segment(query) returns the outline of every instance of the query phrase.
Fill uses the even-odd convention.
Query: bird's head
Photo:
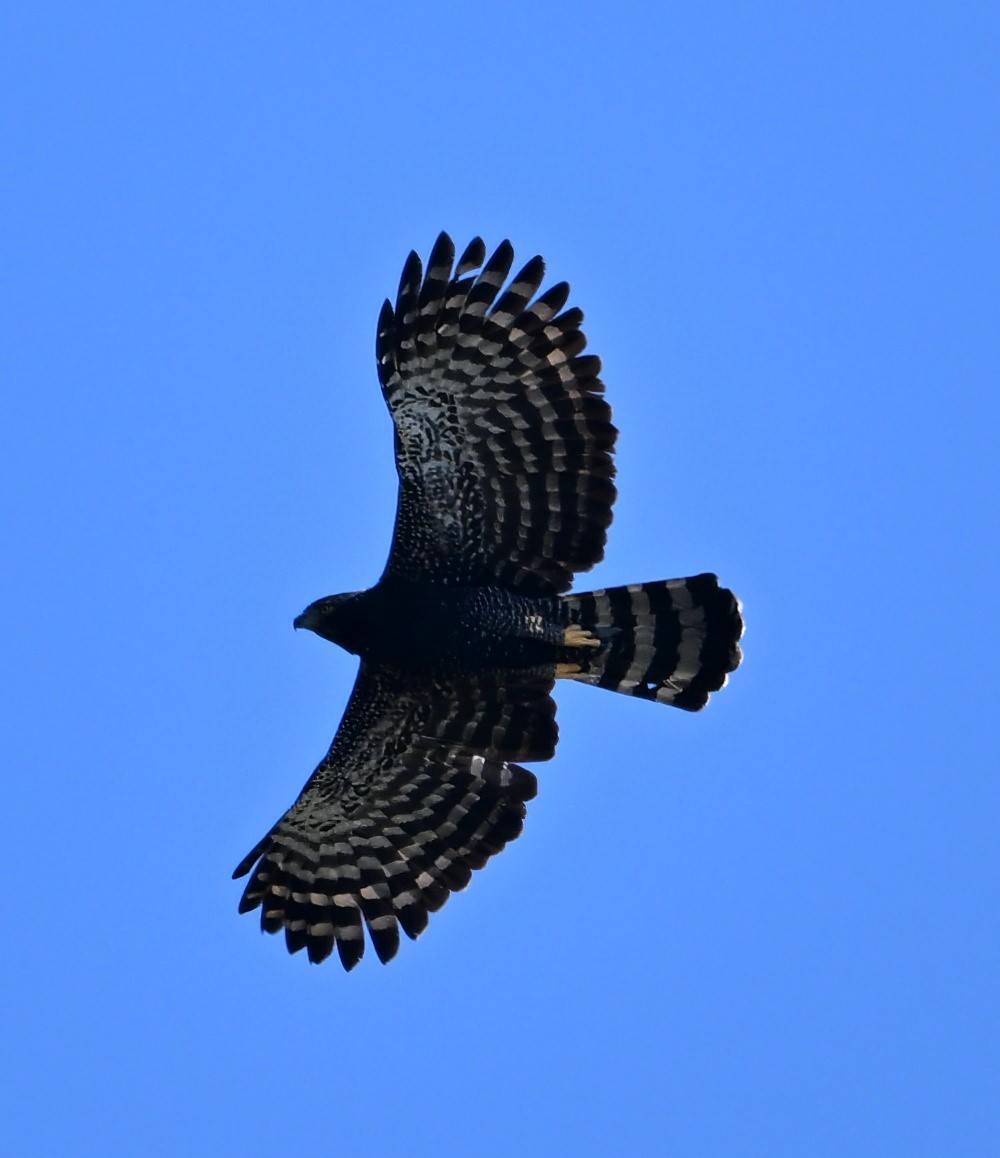
[[[293,622],[294,629],[304,628],[312,631],[323,638],[337,644],[358,655],[359,645],[358,600],[364,592],[352,592],[325,597],[310,604]]]

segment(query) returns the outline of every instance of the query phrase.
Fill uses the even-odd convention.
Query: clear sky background
[[[4,850],[0,1118],[10,1154],[698,1155],[981,1155],[998,1151],[997,737],[998,14],[991,3],[534,4],[8,3],[0,14],[2,426],[0,430]],[[606,561],[579,588],[716,570],[746,604],[745,664],[704,714],[690,715],[573,685],[559,688],[562,741],[522,835],[384,969],[371,952],[353,974],[309,964],[239,915],[231,870],[292,800],[333,735],[354,676],[355,660],[290,623],[312,598],[373,583],[385,561],[395,500],[390,424],[374,376],[374,322],[410,248],[426,253],[439,229],[546,255],[552,280],[570,279],[620,427],[619,500]]]

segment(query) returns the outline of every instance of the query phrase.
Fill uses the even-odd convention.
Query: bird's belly
[[[455,671],[532,667],[555,661],[556,649],[547,637],[551,634],[541,610],[524,605],[527,601],[504,592],[493,593],[489,588],[454,589],[446,595],[421,593],[417,598],[397,598],[384,608],[375,621],[370,658],[410,668]]]

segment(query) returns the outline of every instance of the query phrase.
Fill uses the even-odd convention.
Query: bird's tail
[[[740,604],[732,592],[719,586],[716,575],[702,574],[693,577],[645,583],[559,597],[559,620],[565,630],[557,676],[694,711],[705,707],[711,692],[721,689],[742,659],[739,641],[744,630]]]

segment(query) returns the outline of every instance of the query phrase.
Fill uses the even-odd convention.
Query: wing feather
[[[500,583],[539,595],[568,589],[574,572],[588,569],[602,558],[615,493],[612,455],[617,434],[603,392],[599,358],[582,354],[586,346],[580,309],[564,309],[570,290],[564,281],[539,294],[546,269],[540,256],[529,260],[506,287],[515,255],[509,242],[503,242],[487,260],[481,240],[475,239],[455,264],[453,242],[443,233],[433,246],[425,273],[415,252],[406,260],[395,305],[386,302],[378,321],[377,354],[380,382],[396,427],[396,459],[400,482],[396,522],[385,576],[444,583]]]
[[[241,913],[260,908],[263,931],[283,934],[290,953],[306,949],[310,961],[321,962],[336,950],[345,969],[352,969],[364,954],[364,928],[379,959],[385,963],[399,951],[399,930],[415,939],[452,892],[465,888],[473,874],[522,831],[526,802],[536,794],[536,778],[512,759],[551,757],[556,737],[550,678],[521,673],[441,682],[363,665],[335,742],[290,810],[238,866],[233,876],[251,875],[240,903]]]

